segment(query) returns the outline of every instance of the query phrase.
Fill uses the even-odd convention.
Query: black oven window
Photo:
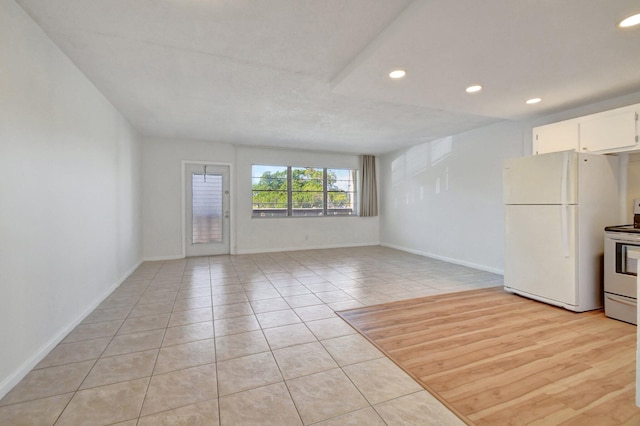
[[[637,276],[637,261],[634,259],[629,260],[628,255],[628,248],[635,249],[640,247],[639,245],[630,244],[618,242],[616,245],[616,273],[619,273],[628,275]]]

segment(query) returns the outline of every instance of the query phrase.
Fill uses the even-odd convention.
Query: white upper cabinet
[[[640,144],[638,140],[638,114],[640,110],[640,104],[638,104],[573,119],[533,128],[532,151],[534,155],[573,149],[577,151],[604,154],[640,150]]]
[[[638,144],[637,122],[639,106],[635,105],[630,107],[621,108],[585,117],[580,120],[580,149],[584,152],[603,153],[616,152],[620,152],[628,150],[635,150]]]
[[[534,155],[564,151],[573,149],[577,151],[579,148],[579,126],[577,120],[569,120],[533,128],[533,149],[532,151]]]

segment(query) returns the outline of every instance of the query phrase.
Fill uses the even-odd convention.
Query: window
[[[356,170],[303,167],[254,165],[252,169],[252,184],[253,192],[252,217],[323,216],[344,216],[355,215],[356,199]]]
[[[261,217],[288,216],[288,202],[287,167],[260,166],[254,165],[252,172],[253,204],[254,217],[257,211],[261,212]]]

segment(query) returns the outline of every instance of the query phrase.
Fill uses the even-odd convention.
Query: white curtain
[[[376,174],[376,161],[375,156],[369,155],[362,155],[361,158],[361,191],[360,216],[365,217],[377,216],[378,214],[377,185]]]

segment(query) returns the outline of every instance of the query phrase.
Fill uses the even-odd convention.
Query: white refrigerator
[[[616,223],[618,219],[618,158],[613,156],[579,153],[572,151],[559,152],[506,160],[504,167],[505,237],[504,286],[507,291],[574,311],[581,312],[602,307],[602,276],[604,228]]]

